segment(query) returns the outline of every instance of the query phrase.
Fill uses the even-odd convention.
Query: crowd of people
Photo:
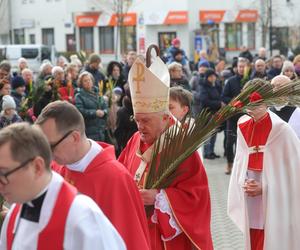
[[[9,61],[1,61],[0,69],[0,192],[9,204],[15,203],[7,214],[2,228],[0,249],[150,249],[154,250],[167,249],[213,249],[210,227],[211,214],[210,197],[207,178],[200,155],[196,151],[179,165],[180,173],[169,186],[162,188],[145,188],[155,143],[168,129],[181,123],[188,124],[205,109],[213,115],[239,94],[255,79],[275,90],[300,77],[300,55],[287,59],[278,54],[268,59],[266,50],[262,47],[255,56],[244,46],[239,56],[234,58],[230,64],[224,59],[201,50],[199,61],[191,65],[180,43],[180,39],[174,38],[165,63],[158,56],[148,69],[144,64],[144,58],[133,51],[128,52],[123,62],[111,61],[104,70],[100,55],[92,53],[84,63],[75,55],[70,57],[70,61],[60,58],[55,65],[48,61],[43,62],[36,77],[24,58],[20,58],[17,70],[13,73]],[[293,200],[300,189],[297,181],[300,143],[300,109],[287,105],[268,109],[265,104],[246,111],[249,116],[237,115],[226,121],[217,131],[224,132],[224,155],[227,161],[225,173],[231,175],[228,206],[229,216],[245,234],[246,249],[292,249],[296,249],[298,228],[288,226],[298,222],[292,220],[299,205]],[[213,134],[203,145],[203,158],[210,161],[221,157],[214,152],[217,134]],[[281,244],[272,240],[273,235],[283,236]],[[47,246],[45,236],[57,244]],[[292,159],[287,160],[287,148]],[[276,230],[282,226],[284,233]],[[286,221],[280,222],[278,215]],[[30,231],[34,237],[27,237]],[[280,190],[285,190],[279,197]],[[293,181],[289,182],[292,174]]]

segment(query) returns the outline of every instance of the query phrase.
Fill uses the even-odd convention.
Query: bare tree
[[[92,3],[94,6],[102,12],[111,15],[116,15],[116,35],[114,47],[115,57],[116,61],[118,59],[119,51],[119,43],[120,39],[125,39],[125,37],[124,18],[129,9],[132,5],[132,0],[93,0]]]

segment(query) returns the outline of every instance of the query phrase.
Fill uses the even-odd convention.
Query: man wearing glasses
[[[0,131],[0,193],[12,207],[6,216],[2,227],[0,243],[0,249],[41,249],[45,250],[50,249],[88,250],[93,249],[126,249],[123,241],[120,236],[96,204],[88,197],[84,195],[77,195],[77,190],[62,179],[62,177],[50,170],[51,151],[47,140],[39,128],[23,123],[8,126]]]
[[[53,158],[57,163],[65,166],[61,173],[67,181],[76,187],[80,192],[92,198],[99,206],[118,231],[124,240],[128,249],[136,250],[145,249],[149,249],[149,238],[146,217],[142,201],[138,190],[134,181],[123,165],[115,159],[115,152],[113,146],[100,142],[96,142],[86,137],[85,132],[84,120],[81,114],[74,105],[67,102],[57,101],[49,104],[44,108],[35,123],[42,129],[48,140],[51,146]]]

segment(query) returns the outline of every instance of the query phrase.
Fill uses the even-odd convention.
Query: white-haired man
[[[134,112],[134,117],[138,127],[138,132],[134,134],[121,154],[119,159],[129,171],[134,178],[139,188],[144,205],[153,206],[152,210],[148,215],[148,224],[150,233],[151,249],[159,250],[162,249],[191,249],[195,248],[208,250],[213,248],[210,231],[210,199],[206,174],[199,156],[196,152],[183,162],[179,168],[186,170],[180,175],[179,175],[169,187],[164,189],[146,189],[144,188],[153,149],[153,144],[165,131],[169,127],[175,124],[169,113],[169,93],[170,77],[167,66],[157,57],[149,69],[144,66],[143,62],[139,59],[136,60],[131,69],[129,75],[129,81]]]

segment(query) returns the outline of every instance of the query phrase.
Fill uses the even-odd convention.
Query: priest
[[[300,202],[300,185],[299,181],[300,177],[300,143],[296,135],[290,126],[273,113],[268,111],[266,105],[262,103],[260,105],[247,109],[248,116],[241,117],[238,123],[237,146],[232,175],[230,181],[228,193],[228,212],[229,216],[245,236],[245,249],[250,250],[278,250],[285,249],[294,250],[299,249],[300,241],[299,235],[300,231],[300,218],[299,214]],[[256,91],[249,96],[251,102],[263,102],[263,94]],[[267,85],[262,80],[261,87],[272,89],[271,85]]]
[[[38,128],[24,123],[9,126],[0,131],[0,193],[12,207],[6,216],[1,232],[0,250],[25,249],[51,250],[62,249],[71,250],[126,249],[124,242],[115,229],[92,199],[82,194],[78,194],[76,189],[64,181],[62,177],[50,170],[51,152],[47,139]]]
[[[175,126],[175,122],[168,109],[169,105],[169,91],[170,77],[166,66],[158,56],[148,69],[139,58],[136,60],[129,73],[129,81],[134,113],[134,118],[138,127],[138,131],[134,134],[121,154],[119,160],[130,172],[140,190],[140,194],[148,212],[148,226],[150,231],[151,249],[154,250],[169,249],[174,250],[185,250],[198,249],[209,250],[213,248],[210,230],[211,209],[210,204],[210,197],[206,173],[199,156],[197,152],[194,153],[179,166],[180,173],[174,180],[169,187],[162,189],[145,189],[145,184],[149,171],[149,167],[154,146],[154,142],[171,126]]]
[[[86,137],[83,117],[75,106],[65,101],[57,101],[47,105],[40,114],[36,122],[44,132],[51,146],[54,160],[59,164],[65,166],[60,171],[67,181],[78,189],[80,193],[84,194],[90,197],[95,201],[118,231],[122,237],[126,244],[127,249],[132,250],[149,249],[149,235],[145,213],[139,192],[131,176],[121,163],[115,159],[115,154],[114,147],[105,143],[100,142],[96,142]]]

